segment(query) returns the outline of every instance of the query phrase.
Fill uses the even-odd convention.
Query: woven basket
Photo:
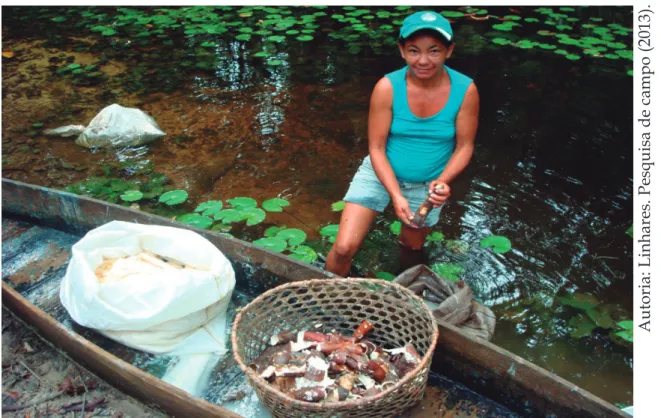
[[[398,415],[422,399],[438,334],[437,326],[430,310],[421,298],[402,286],[382,280],[372,279],[324,279],[288,283],[265,292],[241,310],[234,322],[232,333],[233,355],[264,405],[275,417],[382,417]],[[274,388],[247,365],[254,361],[269,345],[271,335],[286,331],[314,330],[320,332],[330,332],[334,330],[345,335],[352,335],[356,327],[366,318],[375,326],[368,338],[383,348],[397,348],[411,342],[422,357],[421,363],[395,384],[376,396],[339,402],[313,403],[295,400]],[[321,328],[313,327],[319,323],[323,324]]]

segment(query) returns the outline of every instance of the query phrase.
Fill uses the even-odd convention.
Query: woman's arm
[[[467,90],[461,107],[456,118],[456,145],[453,153],[445,168],[439,177],[430,184],[430,191],[442,183],[445,193],[432,197],[432,201],[437,205],[444,203],[449,196],[450,189],[449,184],[453,179],[463,171],[468,164],[473,154],[474,148],[474,143],[478,125],[479,109],[479,95],[475,84],[471,83]]]
[[[399,185],[391,165],[386,156],[386,145],[392,119],[393,90],[390,81],[384,76],[376,85],[371,96],[368,125],[368,130],[369,152],[372,165],[378,178],[388,192],[393,202],[393,206],[398,217],[407,223],[414,216],[410,211],[408,202],[402,195]]]

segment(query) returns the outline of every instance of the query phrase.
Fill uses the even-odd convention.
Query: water
[[[291,202],[283,213],[269,213],[264,223],[254,227],[233,226],[231,234],[250,241],[260,238],[269,225],[285,225],[305,231],[311,246],[324,255],[330,244],[319,237],[320,228],[340,221],[330,204],[341,200],[353,174],[367,152],[367,115],[370,92],[379,77],[404,65],[392,41],[396,30],[380,29],[409,12],[392,8],[369,8],[370,21],[354,15],[371,30],[364,31],[331,16],[356,12],[340,8],[212,9],[220,21],[241,23],[222,34],[185,35],[185,26],[211,24],[208,9],[164,9],[190,12],[175,19],[181,26],[158,33],[161,23],[152,16],[169,14],[152,8],[134,9],[153,19],[125,25],[127,13],[110,8],[8,8],[3,9],[3,51],[14,52],[13,58],[3,58],[3,176],[59,189],[92,176],[138,181],[166,174],[169,186],[186,190],[190,201],[176,209],[141,201],[141,208],[170,216],[192,211],[199,202],[249,196],[260,202],[278,196]],[[503,21],[455,18],[456,48],[448,65],[474,78],[481,95],[481,116],[474,157],[469,167],[452,185],[452,200],[446,207],[436,230],[445,234],[445,243],[428,244],[429,263],[456,263],[479,299],[500,317],[493,342],[614,403],[632,403],[632,346],[613,342],[605,329],[596,329],[581,339],[570,336],[579,311],[557,299],[572,293],[590,294],[616,321],[632,318],[631,279],[632,239],[625,234],[633,219],[630,139],[632,135],[630,59],[596,58],[539,30],[598,37],[606,27],[613,39],[631,49],[631,8],[576,7],[574,11],[551,11],[571,17],[553,17],[531,8],[492,7],[489,15],[537,18],[540,22],[522,22],[512,33],[492,28]],[[117,103],[147,111],[168,135],[152,145],[130,149],[90,150],[74,145],[72,139],[44,137],[40,130],[70,124],[85,124],[106,105]],[[396,216],[389,210],[378,221],[356,260],[356,269],[366,276],[383,271],[395,273],[400,269],[396,239],[389,229]],[[284,21],[289,10],[303,22],[293,27],[300,33],[288,36],[283,29],[242,41],[235,38],[240,28],[263,26],[276,11]],[[551,43],[581,57],[574,61],[550,50],[496,45],[492,39],[513,37]],[[502,234],[512,241],[513,251],[498,255],[479,247],[480,238]],[[97,66],[80,76],[56,71],[72,63]],[[117,36],[102,36],[96,26],[115,27]],[[305,27],[312,31],[313,41],[297,41]],[[613,45],[600,44],[603,54],[616,55]],[[546,24],[546,20],[558,20],[573,30]],[[110,187],[104,197],[117,200],[118,193]],[[281,43],[266,40],[273,35],[286,36]],[[402,16],[378,17],[377,10]],[[252,56],[265,49],[270,59]],[[278,67],[265,64],[276,59],[282,61]],[[447,240],[460,241],[453,251]],[[303,18],[321,12],[315,19]],[[330,35],[345,34],[344,40]]]

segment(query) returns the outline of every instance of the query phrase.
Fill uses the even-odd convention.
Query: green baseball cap
[[[429,29],[438,31],[450,44],[453,40],[453,32],[449,21],[441,15],[432,11],[420,11],[409,16],[404,20],[400,29],[400,37],[405,39],[415,32],[424,29]]]

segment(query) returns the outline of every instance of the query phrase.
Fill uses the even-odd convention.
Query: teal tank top
[[[406,82],[407,66],[399,70],[390,73],[386,75],[393,87],[392,121],[386,144],[386,154],[396,176],[400,181],[417,182],[423,182],[435,179],[439,176],[447,164],[454,150],[456,142],[455,129],[455,121],[468,87],[472,83],[472,79],[446,66],[451,83],[449,97],[444,107],[435,115],[425,118],[419,118],[412,113],[408,105]]]

